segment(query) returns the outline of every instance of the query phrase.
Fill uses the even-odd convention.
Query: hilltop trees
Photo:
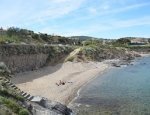
[[[120,44],[126,45],[130,43],[131,43],[130,39],[126,38],[121,38],[115,41]]]
[[[30,35],[34,34],[34,32],[26,29],[22,29],[13,27],[11,27],[7,29],[7,35],[10,36],[14,36],[12,35],[22,37],[26,37]]]
[[[150,43],[150,38],[148,38],[148,42]]]
[[[74,45],[81,45],[81,42],[77,39],[68,39],[70,38],[55,35],[51,35],[44,33],[34,33],[33,31],[25,29],[22,29],[14,27],[11,27],[6,30],[6,34],[2,36],[1,34],[0,37],[0,43],[22,43],[33,44],[31,43],[36,44],[60,44],[67,45],[65,44]]]
[[[102,45],[102,41],[97,39],[92,40],[92,39],[84,41],[81,43],[85,46],[92,45],[97,45],[95,46],[99,45]]]
[[[112,43],[113,46],[120,47],[120,46],[123,47],[121,46],[126,46],[131,43],[131,42],[130,38],[126,37],[128,38],[121,38],[114,41]]]

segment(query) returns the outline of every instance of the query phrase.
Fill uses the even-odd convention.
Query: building
[[[149,42],[148,41],[147,39],[139,38],[134,38],[136,39],[131,39],[131,41],[130,45],[145,45]]]

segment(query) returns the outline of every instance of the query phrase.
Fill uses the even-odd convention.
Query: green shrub
[[[19,115],[29,115],[29,114],[28,110],[24,109],[22,109],[19,111]]]
[[[5,35],[0,35],[0,44],[2,44],[6,42],[10,43],[15,42],[16,43],[20,42],[20,41],[19,37],[15,36],[10,36],[12,37]]]
[[[18,113],[20,109],[20,106],[14,101],[9,99],[3,98],[2,99],[2,103],[6,105],[5,106],[11,109],[14,113]]]
[[[16,94],[15,99],[16,99],[20,101],[24,101],[24,97],[17,95]]]
[[[14,91],[3,89],[5,90],[1,90],[0,88],[0,96],[4,96],[10,98],[10,97],[13,98],[13,99],[19,101],[17,100],[21,101],[24,101],[24,97],[21,96],[14,93],[12,92]]]
[[[73,55],[71,58],[70,56],[67,60],[67,61],[71,61],[71,63],[74,59]]]
[[[8,90],[4,89],[2,90],[0,90],[0,94],[1,96],[5,96],[8,97],[9,95]],[[4,83],[2,83],[5,88],[6,86],[6,84]]]

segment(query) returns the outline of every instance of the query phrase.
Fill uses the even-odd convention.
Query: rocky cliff
[[[129,46],[131,47],[126,47],[129,49],[133,51],[134,51],[142,53],[149,53],[150,51],[150,46]]]
[[[103,61],[109,59],[113,59],[128,60],[134,59],[135,57],[139,57],[140,55],[140,54],[134,51],[130,50],[126,48],[116,47],[108,47],[92,46],[84,46],[86,47],[79,48],[75,50],[71,53],[73,55],[69,55],[68,59],[67,57],[68,61],[99,61],[97,62]]]
[[[63,60],[63,58],[69,54],[73,49],[72,47],[66,46],[47,46],[29,45],[0,45],[0,62],[4,62],[11,71],[11,72],[15,73],[16,72],[20,72],[37,69],[44,66],[49,64],[52,63],[56,63],[61,60],[62,62]]]

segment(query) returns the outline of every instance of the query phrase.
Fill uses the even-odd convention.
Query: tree
[[[125,45],[131,43],[130,39],[126,38],[121,38],[117,40],[116,39],[116,43],[122,44]]]
[[[148,38],[148,42],[150,43],[150,38]]]
[[[8,36],[19,35],[20,28],[19,30],[19,28],[11,27],[7,29],[7,34]]]

